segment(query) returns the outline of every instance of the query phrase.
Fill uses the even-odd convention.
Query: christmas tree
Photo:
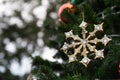
[[[120,63],[120,47],[119,43],[120,37],[119,38],[120,31],[119,33],[120,30],[119,25],[120,27],[119,21],[120,13],[119,15],[120,6],[119,8],[120,2],[120,1],[116,0],[117,1],[107,0],[87,0],[83,1],[77,0],[71,0],[70,3],[70,4],[74,5],[72,6],[72,11],[69,2],[64,4],[62,3],[63,5],[61,9],[61,10],[63,10],[58,12],[60,20],[61,20],[61,24],[55,25],[51,25],[52,22],[50,20],[46,19],[45,24],[45,33],[46,31],[44,38],[45,44],[49,46],[58,50],[57,54],[53,57],[56,58],[61,58],[65,61],[62,63],[45,61],[43,60],[39,57],[35,57],[33,60],[33,67],[34,67],[32,71],[33,75],[37,77],[38,80],[93,80],[98,79],[96,80],[111,79],[120,79],[119,67]],[[108,42],[110,41],[110,43],[103,43],[107,46],[104,46],[100,43],[94,45],[98,46],[96,48],[100,50],[100,49],[104,48],[104,56],[102,54],[102,58],[104,57],[104,59],[96,59],[93,60],[89,63],[87,63],[87,68],[85,63],[83,66],[80,62],[76,61],[77,62],[71,62],[77,59],[75,59],[72,57],[68,55],[68,57],[66,54],[73,54],[74,52],[75,47],[66,51],[66,46],[67,43],[64,44],[65,41],[71,44],[76,44],[71,41],[73,39],[77,40],[78,37],[74,36],[73,34],[81,36],[82,31],[79,27],[83,20],[83,12],[84,14],[84,20],[89,26],[87,30],[90,32],[92,31],[94,27],[93,26],[94,24],[98,24],[102,23],[101,25],[103,25],[104,32],[93,33],[93,35],[95,34],[100,39],[104,34],[109,35],[107,36],[113,40],[111,42],[108,38]],[[91,55],[87,55],[92,58],[94,57],[92,53]],[[69,39],[66,40],[65,35],[66,35]],[[56,37],[53,39],[48,39],[51,37]],[[78,54],[80,53],[82,54],[78,49]],[[82,58],[78,56],[78,60]],[[56,73],[59,73],[59,76],[56,75]],[[96,56],[96,58],[98,57],[100,56]],[[67,46],[70,47],[71,45]],[[103,23],[101,22],[104,22],[104,25]],[[68,1],[63,1],[66,2]],[[75,7],[74,9],[73,6]],[[69,37],[68,36],[72,35]],[[79,40],[78,42],[79,45]],[[76,43],[77,46],[77,41]],[[70,62],[72,63],[67,63]],[[69,56],[69,60],[68,58]]]

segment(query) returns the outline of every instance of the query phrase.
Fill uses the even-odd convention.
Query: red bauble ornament
[[[120,74],[120,64],[119,62],[118,70],[119,76]]]
[[[66,23],[68,22],[67,18],[65,18],[62,14],[65,9],[68,9],[68,13],[70,13],[71,14],[75,12],[75,6],[69,2],[64,4],[59,8],[58,13],[59,20],[65,23]]]

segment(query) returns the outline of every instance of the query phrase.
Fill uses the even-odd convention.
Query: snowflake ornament
[[[88,54],[92,54],[91,53],[95,55],[95,59],[100,58],[100,59],[104,58],[104,49],[100,50],[97,50],[96,48],[96,44],[100,42],[105,46],[106,46],[109,41],[111,41],[110,37],[109,39],[105,34],[104,37],[101,39],[96,38],[96,37],[95,33],[99,31],[103,31],[103,23],[95,25],[94,26],[94,30],[91,32],[89,32],[85,29],[89,26],[87,26],[87,22],[83,21],[82,22],[79,26],[81,29],[82,27],[82,31],[81,35],[82,33],[82,38],[77,35],[74,35],[72,30],[68,32],[65,33],[66,39],[72,39],[72,41],[70,43],[66,42],[64,44],[62,48],[63,51],[65,52],[69,59],[69,63],[71,62],[78,61],[84,65],[86,68],[87,66],[91,60],[88,56]],[[83,57],[81,60],[78,60],[78,57],[79,55]],[[87,35],[88,34],[90,35]]]

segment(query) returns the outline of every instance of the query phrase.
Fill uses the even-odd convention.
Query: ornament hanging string
[[[84,6],[82,9],[82,16],[83,22],[85,18],[84,13]]]

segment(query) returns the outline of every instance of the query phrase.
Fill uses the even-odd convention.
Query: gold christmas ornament
[[[87,66],[91,60],[88,56],[88,54],[93,54],[95,55],[95,59],[99,58],[102,59],[104,58],[104,49],[100,50],[97,50],[96,48],[96,44],[100,42],[105,46],[106,46],[109,41],[110,41],[112,40],[105,35],[104,36],[102,39],[98,39],[95,34],[95,33],[99,31],[103,31],[103,23],[99,24],[95,25],[97,24],[94,25],[94,30],[91,32],[89,32],[85,29],[89,26],[87,26],[87,22],[83,21],[82,22],[79,26],[81,29],[82,27],[82,31],[81,35],[82,33],[82,38],[77,35],[74,35],[72,30],[68,32],[65,33],[66,39],[72,39],[72,42],[68,43],[69,42],[65,42],[62,48],[63,51],[65,52],[69,59],[69,63],[71,62],[78,61],[84,65],[86,68]],[[79,54],[81,57],[84,57],[80,60],[78,60],[78,58]],[[74,51],[71,51],[72,50]]]

